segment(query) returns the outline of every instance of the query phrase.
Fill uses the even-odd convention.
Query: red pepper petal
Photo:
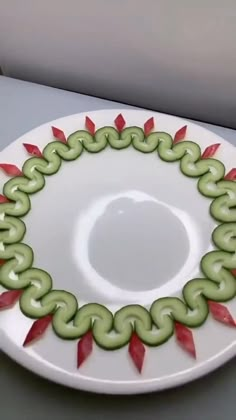
[[[176,132],[174,137],[173,144],[175,144],[184,139],[186,135],[187,127],[187,125],[185,125]]]
[[[4,259],[0,259],[0,266],[2,266],[6,261]]]
[[[126,122],[123,116],[121,115],[123,114],[119,114],[114,121],[115,123],[115,125],[118,131],[121,132],[125,126]]]
[[[154,118],[152,117],[146,121],[144,125],[144,131],[146,137],[153,129],[154,127]]]
[[[33,341],[41,337],[45,332],[52,321],[53,315],[48,315],[44,317],[35,321],[29,331],[27,335],[23,344],[24,348],[26,346]]]
[[[236,179],[236,168],[232,168],[225,176],[224,179],[226,180],[230,180],[235,181]]]
[[[0,167],[7,175],[14,176],[21,176],[23,175],[21,170],[15,165],[11,164],[7,164],[3,163],[1,165],[0,163]]]
[[[178,342],[181,347],[186,351],[194,358],[196,359],[196,351],[193,336],[192,331],[180,323],[179,322],[175,322],[175,334]]]
[[[92,331],[89,331],[79,340],[77,348],[77,368],[79,368],[89,356],[91,354],[93,347],[93,336]]]
[[[219,143],[218,143],[207,147],[202,154],[201,158],[203,159],[210,158],[215,155],[215,154],[217,150],[221,144]]]
[[[136,333],[133,333],[129,344],[129,348],[128,350],[131,357],[138,371],[141,373],[143,365],[145,354],[146,351],[144,346],[142,342]]]
[[[86,128],[93,137],[95,133],[96,128],[95,125],[95,124],[88,116],[86,116],[85,123]]]
[[[1,194],[0,195],[0,204],[10,202],[10,200],[8,200],[8,198]]]
[[[51,129],[52,127],[53,136],[58,140],[64,143],[66,143],[67,142],[66,137],[63,131],[57,128],[52,126]]]
[[[32,144],[24,143],[23,144],[23,145],[28,153],[33,156],[41,157],[43,156],[41,152],[38,147],[38,146]]]
[[[234,274],[232,275],[236,277],[236,269],[232,269],[234,270],[231,270],[231,273]]]
[[[222,323],[232,326],[236,327],[236,323],[229,311],[225,306],[219,303],[212,301],[208,301],[209,309],[214,319]]]
[[[0,309],[6,309],[14,305],[21,295],[22,294],[22,290],[13,290],[5,292],[4,291],[1,295],[0,293]]]

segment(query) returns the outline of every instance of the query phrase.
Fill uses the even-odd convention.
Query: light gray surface
[[[30,0],[2,0],[0,15],[0,54],[1,64],[7,75],[76,91],[129,103],[140,106],[236,128],[236,45],[235,41],[236,33],[235,17],[236,13],[236,0],[200,0],[196,1],[182,0],[147,0],[143,1],[131,0],[85,0],[41,0],[37,2]]]
[[[138,420],[164,419],[169,420],[235,420],[235,412],[236,358],[213,373],[206,377],[180,388],[148,395],[128,397],[101,396],[75,391],[49,382],[34,375],[16,364],[5,355],[0,353],[0,420],[46,420],[51,419],[62,420],[66,419],[71,420],[77,419],[84,420],[128,419],[132,417]],[[118,104],[80,95],[5,78],[0,76],[0,149],[25,132],[40,124],[52,119],[77,112],[95,109],[119,107]],[[219,127],[202,124],[232,142],[236,137],[236,131]]]

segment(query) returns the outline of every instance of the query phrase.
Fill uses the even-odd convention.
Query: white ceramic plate
[[[113,311],[124,305],[136,303],[148,306],[158,297],[179,295],[184,284],[198,273],[201,256],[212,248],[211,233],[216,223],[209,215],[210,200],[202,196],[197,190],[195,180],[182,175],[177,164],[168,164],[159,159],[157,153],[143,154],[130,147],[119,152],[108,148],[97,154],[84,153],[78,161],[64,165],[56,175],[47,178],[47,185],[42,191],[32,196],[32,209],[25,219],[27,230],[24,241],[34,249],[36,266],[48,271],[53,277],[54,287],[68,290],[75,294],[81,304],[92,301],[103,303]],[[0,312],[0,344],[3,351],[24,366],[38,374],[55,381],[72,387],[96,392],[120,394],[139,393],[162,389],[182,384],[213,370],[236,354],[236,339],[235,330],[217,322],[210,317],[204,325],[194,331],[197,359],[192,358],[178,346],[174,337],[164,344],[156,348],[147,348],[142,374],[138,373],[128,354],[127,346],[117,351],[105,351],[95,346],[91,355],[78,371],[76,365],[76,341],[60,340],[50,328],[40,341],[24,349],[22,343],[33,321],[24,316],[17,303],[12,309]],[[154,115],[156,130],[173,134],[184,125],[188,125],[187,138],[197,142],[204,149],[211,144],[222,143],[216,157],[223,162],[228,170],[236,165],[236,149],[221,138],[201,127],[178,118],[151,112],[127,110],[107,110],[87,113],[98,128],[105,125],[114,125],[114,119],[121,111],[128,125],[137,125],[142,127],[145,121]],[[24,135],[0,153],[0,161],[16,164],[20,167],[28,156],[21,143],[33,143],[41,148],[52,140],[51,126],[60,127],[67,135],[84,127],[86,113],[63,118],[44,125]],[[226,303],[232,314],[236,317],[236,300]],[[1,187],[8,178],[1,174]]]

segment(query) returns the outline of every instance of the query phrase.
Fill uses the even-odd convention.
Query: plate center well
[[[97,283],[102,278],[121,289],[133,291],[150,290],[164,284],[175,276],[187,261],[190,247],[188,233],[184,224],[184,212],[160,202],[147,194],[134,190],[112,195],[100,199],[90,208],[82,218],[78,227],[78,234],[80,231],[80,239],[78,243],[77,260],[87,277],[97,276]]]

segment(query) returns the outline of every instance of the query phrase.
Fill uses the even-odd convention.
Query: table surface
[[[71,420],[78,419],[83,420],[128,419],[131,415],[137,420],[163,419],[168,420],[234,420],[236,416],[235,394],[236,376],[236,359],[232,360],[218,370],[203,378],[179,388],[146,395],[132,396],[108,396],[96,395],[69,389],[38,377],[15,363],[4,354],[0,352],[0,419],[5,420],[41,420],[54,418],[58,420],[66,419]],[[90,110],[116,108],[128,108],[128,106],[100,99],[6,78],[0,76],[0,150],[18,137],[36,126],[59,117]],[[229,141],[236,144],[236,131],[226,128],[198,123],[220,135]]]

